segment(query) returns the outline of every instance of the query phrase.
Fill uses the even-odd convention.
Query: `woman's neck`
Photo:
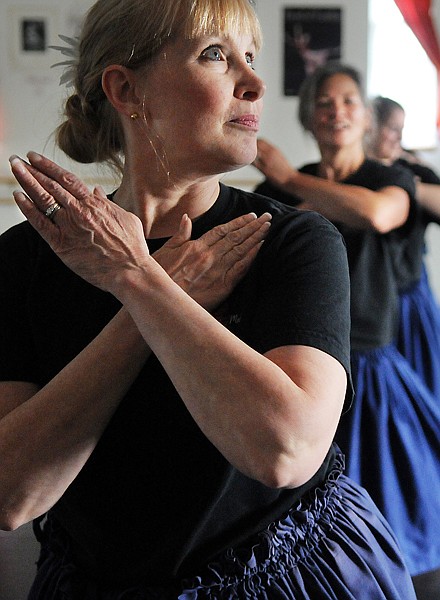
[[[356,172],[365,160],[365,155],[363,148],[349,149],[344,148],[335,150],[331,149],[321,149],[321,159],[319,167],[320,176],[337,181],[342,181],[344,180],[353,173]]]
[[[124,176],[120,186],[115,194],[114,200],[122,207],[138,216],[143,223],[145,238],[155,238],[170,237],[178,231],[181,218],[186,213],[194,221],[212,207],[219,194],[219,184],[218,177],[195,183],[177,184],[173,183],[169,185],[155,186],[148,184],[140,178]]]

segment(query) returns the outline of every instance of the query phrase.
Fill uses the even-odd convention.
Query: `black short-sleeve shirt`
[[[333,447],[317,474],[299,489],[273,490],[247,477],[232,467],[200,431],[158,360],[152,355],[120,404],[87,463],[51,511],[69,534],[78,561],[92,576],[105,582],[132,583],[144,579],[153,583],[191,572],[223,549],[247,539],[287,511],[292,504],[325,478],[335,456]],[[344,242],[336,228],[320,215],[284,206],[274,200],[221,185],[220,196],[209,211],[194,222],[193,234],[195,238],[220,223],[249,212],[273,214],[271,229],[252,267],[214,316],[241,339],[261,353],[275,347],[293,344],[311,345],[337,358],[349,374],[349,276]],[[43,386],[93,339],[120,308],[114,297],[93,287],[68,270],[26,221],[0,236],[0,380],[31,381]],[[148,240],[151,253],[166,240]]]

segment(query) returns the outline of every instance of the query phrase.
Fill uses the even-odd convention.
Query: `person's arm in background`
[[[363,187],[341,183],[332,180],[333,174],[329,172],[325,173],[320,177],[302,173],[293,167],[278,148],[265,140],[259,138],[257,158],[253,165],[261,171],[271,183],[302,200],[298,207],[309,210],[315,210],[333,222],[340,222],[355,228],[367,229],[371,228],[381,233],[386,233],[404,224],[408,217],[410,203],[408,193],[397,186],[388,186],[377,191],[373,191]]]
[[[436,184],[422,182],[416,178],[416,190],[418,202],[433,216],[436,221],[440,221],[440,185]]]
[[[416,197],[418,202],[427,212],[432,222],[440,223],[440,178],[434,170],[415,155],[403,150],[399,158],[398,163],[406,168],[413,174],[416,187]]]

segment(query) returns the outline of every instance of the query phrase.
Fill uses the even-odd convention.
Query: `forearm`
[[[431,213],[438,219],[440,219],[440,185],[435,184],[423,183],[419,181],[416,184],[417,196],[418,202],[427,210]]]
[[[275,146],[264,140],[258,140],[258,154],[255,163],[256,167],[263,172],[270,182],[286,193],[299,198],[302,202],[298,208],[317,211],[330,220],[336,222],[340,222],[356,228],[369,228],[371,224],[371,215],[377,204],[375,194],[367,189],[336,182],[332,172],[324,176],[316,176],[303,173],[293,167],[286,158]]]
[[[301,208],[317,211],[331,221],[343,223],[353,228],[366,229],[372,228],[381,231],[389,230],[403,224],[402,213],[392,200],[385,196],[379,191],[373,191],[363,187],[341,183],[292,170],[290,177],[284,180],[282,187],[285,191],[302,199]]]
[[[150,352],[129,315],[122,310],[86,348],[53,379],[32,397],[18,405],[4,416],[0,423],[0,456],[2,467],[0,471],[0,520],[2,528],[14,528],[49,509],[59,498],[81,470],[97,443],[111,417],[144,363]]]
[[[306,392],[298,385],[275,363],[246,345],[179,289],[170,279],[154,269],[147,278],[134,274],[124,283],[120,297],[148,344],[163,366],[192,416],[206,436],[231,463],[244,473],[269,485],[296,485],[305,478],[302,468],[310,459],[315,441],[312,424],[316,424],[322,404],[310,402]],[[331,441],[331,433],[326,449]]]

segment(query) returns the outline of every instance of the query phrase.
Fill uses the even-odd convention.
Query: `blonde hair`
[[[251,35],[258,52],[262,43],[261,28],[251,0],[98,0],[86,14],[79,42],[79,53],[74,80],[75,91],[67,100],[65,106],[65,120],[56,130],[56,139],[59,146],[70,158],[82,163],[104,162],[121,171],[124,143],[122,129],[118,115],[107,99],[101,85],[101,79],[104,69],[111,64],[118,64],[134,69],[146,66],[160,51],[163,45],[178,33],[190,39],[205,35],[216,35],[220,33]]]

